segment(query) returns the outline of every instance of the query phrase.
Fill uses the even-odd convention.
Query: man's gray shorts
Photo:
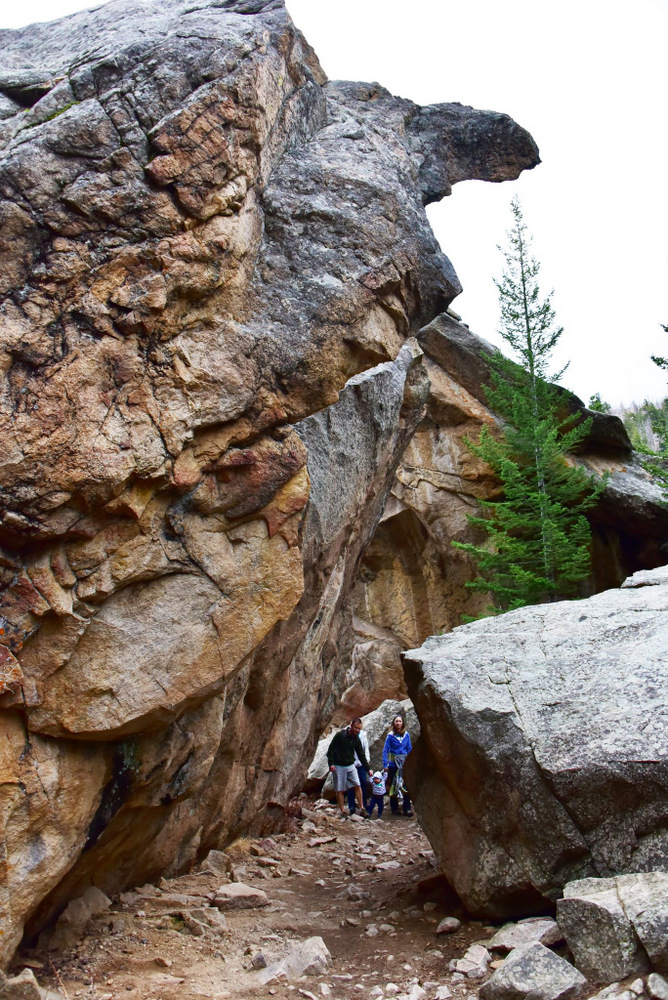
[[[346,766],[335,765],[334,780],[334,785],[335,791],[340,792],[346,791],[349,787],[360,786],[360,781],[356,766],[354,765]]]

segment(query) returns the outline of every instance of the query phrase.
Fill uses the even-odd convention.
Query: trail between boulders
[[[390,998],[407,995],[413,1000],[475,997],[482,980],[474,981],[448,969],[451,960],[461,958],[472,943],[484,943],[497,928],[468,920],[455,908],[436,870],[432,852],[415,819],[385,813],[380,820],[341,819],[332,807],[306,803],[299,818],[287,819],[288,830],[263,839],[238,841],[216,857],[228,870],[202,865],[203,870],[120,894],[109,911],[90,920],[79,943],[68,951],[20,950],[11,971],[32,968],[41,986],[58,991],[66,998],[181,1000],[258,1000],[263,997],[350,1000],[357,997]],[[327,971],[261,983],[262,971],[314,936],[322,938],[333,959]],[[210,905],[218,889],[229,884],[242,884],[265,892],[269,902],[260,908],[221,911]],[[460,916],[463,924],[453,933],[436,935],[444,916]]]

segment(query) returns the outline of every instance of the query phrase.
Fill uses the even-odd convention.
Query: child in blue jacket
[[[385,772],[377,771],[373,774],[371,786],[371,795],[369,798],[368,810],[370,819],[373,815],[374,807],[377,807],[379,820],[382,815],[384,806],[384,797],[386,790]]]

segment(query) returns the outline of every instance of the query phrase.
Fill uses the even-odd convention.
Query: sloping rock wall
[[[460,627],[448,636],[433,637],[404,655],[409,691],[419,716],[423,733],[417,752],[410,757],[409,782],[421,820],[447,877],[470,911],[495,918],[541,912],[572,879],[668,869],[668,609],[668,575],[665,568],[632,576],[622,587],[585,600],[535,606]]]
[[[422,109],[372,84],[330,84],[279,0],[167,0],[158,7],[130,0],[116,1],[51,24],[0,33],[0,465],[1,705],[8,738],[3,750],[3,934],[0,957],[7,960],[27,918],[32,932],[92,881],[108,891],[186,866],[195,856],[246,829],[272,825],[309,762],[318,736],[340,696],[352,638],[351,586],[361,552],[373,533],[400,456],[423,414],[426,386],[418,345],[405,341],[451,302],[461,286],[430,230],[423,206],[464,178],[510,180],[539,161],[533,139],[506,116],[448,104]],[[57,788],[63,790],[62,811],[51,809]]]

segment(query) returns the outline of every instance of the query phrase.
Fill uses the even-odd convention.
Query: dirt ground
[[[314,808],[311,800],[287,831],[259,841],[240,841],[228,848],[234,879],[265,891],[270,901],[264,908],[226,912],[227,930],[193,933],[188,924],[188,910],[209,905],[207,896],[229,880],[210,871],[196,872],[120,895],[108,912],[91,920],[79,945],[66,952],[20,950],[11,972],[31,966],[41,986],[57,989],[67,998],[182,1000],[228,997],[241,1000],[306,996],[345,1000],[370,995],[407,993],[418,982],[432,998],[440,985],[447,985],[453,998],[476,996],[478,981],[453,982],[447,965],[452,957],[461,957],[470,943],[488,937],[493,931],[476,922],[464,922],[456,934],[436,936],[436,926],[445,915],[455,913],[435,876],[433,854],[414,817],[392,816],[387,808],[380,820],[341,821],[333,808]],[[283,957],[295,945],[313,935],[321,936],[333,957],[329,974],[258,986],[252,962],[260,951],[269,965]],[[385,862],[395,862],[397,867],[378,869]]]
[[[65,999],[128,1000],[228,1000],[299,1000],[352,1000],[356,998],[430,1000],[475,998],[484,979],[471,980],[449,970],[450,960],[461,958],[472,943],[484,943],[499,928],[467,919],[436,871],[433,853],[415,818],[392,816],[387,807],[381,820],[341,819],[333,806],[301,797],[285,831],[264,839],[238,841],[216,858],[228,871],[207,868],[121,894],[106,912],[90,920],[78,945],[66,951],[20,949],[10,972],[15,974],[25,967],[32,968],[41,987],[58,991]],[[278,961],[307,938],[321,936],[333,958],[328,973],[261,984],[257,970]],[[203,927],[201,911],[211,914],[213,894],[231,880],[265,891],[269,903],[261,908],[225,911],[226,927]],[[455,933],[437,935],[437,925],[447,915],[462,919]],[[498,958],[487,971],[489,976],[500,963]]]

